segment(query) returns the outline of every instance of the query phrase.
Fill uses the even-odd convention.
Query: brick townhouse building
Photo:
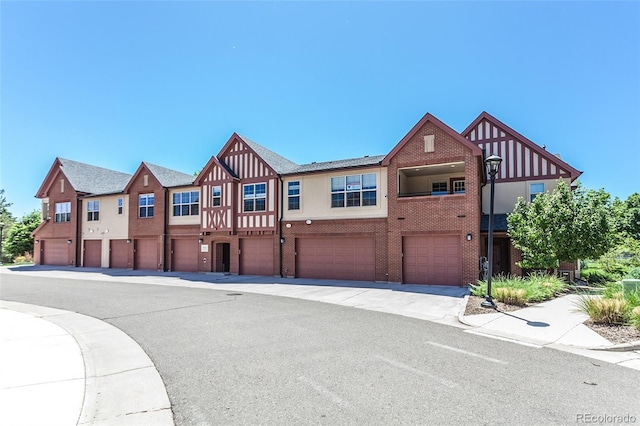
[[[36,195],[43,204],[43,223],[34,231],[36,263],[45,264],[174,271],[221,272],[235,274],[356,280],[462,286],[475,282],[479,275],[479,259],[486,254],[488,187],[484,158],[495,153],[504,159],[496,179],[494,272],[521,275],[519,252],[513,248],[506,232],[506,215],[511,212],[519,196],[531,200],[538,194],[555,189],[559,178],[570,184],[582,173],[485,112],[481,113],[461,134],[428,113],[385,154],[300,165],[235,132],[217,154],[212,156],[197,177],[145,162],[131,175],[57,157]]]

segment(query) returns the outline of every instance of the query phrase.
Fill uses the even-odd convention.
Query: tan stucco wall
[[[546,192],[552,192],[557,186],[557,179],[541,179],[539,180],[534,180],[510,182],[496,182],[494,197],[495,197],[494,210],[494,214],[512,213],[519,196],[528,201],[530,198],[530,185],[534,183],[544,183]],[[482,210],[483,214],[488,214],[490,207],[490,184],[488,181],[482,190]],[[569,186],[570,182],[569,179],[564,179]]]
[[[306,220],[371,218],[383,218],[387,216],[388,205],[387,192],[387,175],[386,168],[380,167],[373,167],[353,170],[343,170],[326,173],[311,174],[304,176],[287,177],[283,178],[283,220]],[[377,173],[377,206],[354,207],[331,208],[331,178],[334,177],[370,173]],[[300,181],[300,210],[287,210],[287,195],[288,181]]]
[[[129,197],[125,194],[117,194],[114,195],[86,198],[82,200],[82,219],[81,236],[82,240],[102,240],[101,253],[101,267],[105,268],[109,267],[109,240],[124,239],[128,238],[128,209]],[[99,221],[87,221],[87,201],[99,201]],[[118,214],[118,199],[123,198],[123,214]],[[85,263],[82,257],[81,265]]]
[[[200,214],[196,215],[184,216],[173,217],[173,194],[175,193],[188,192],[195,191],[200,193],[200,187],[196,186],[191,187],[183,187],[176,189],[169,190],[169,225],[200,225]],[[200,200],[200,204],[199,208],[202,209],[202,200]]]

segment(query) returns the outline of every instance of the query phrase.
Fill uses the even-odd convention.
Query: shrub
[[[632,268],[626,273],[625,278],[634,279],[640,279],[640,267],[634,267],[636,268]]]
[[[640,330],[640,306],[636,306],[631,312],[630,319],[630,324],[636,328]]]
[[[513,305],[522,306],[526,305],[526,294],[525,290],[521,288],[503,287],[498,287],[495,291],[495,298],[500,301],[504,303]]]
[[[520,305],[532,302],[539,302],[551,299],[559,292],[566,287],[565,282],[560,278],[546,274],[534,273],[526,278],[518,277],[497,276],[492,279],[492,296],[505,303]],[[478,281],[477,285],[471,287],[471,295],[483,297],[487,292],[487,285],[486,281]],[[508,302],[507,298],[516,301],[516,303]],[[499,295],[503,295],[506,300],[501,300]],[[500,290],[502,289],[512,289],[510,290]]]
[[[600,285],[605,284],[609,282],[615,282],[619,277],[618,275],[598,269],[590,269],[581,272],[581,278],[587,281],[591,284],[595,284]]]
[[[614,324],[621,325],[627,323],[631,313],[629,307],[624,299],[612,299],[583,296],[579,302],[579,306],[580,310],[586,313],[594,323],[605,324]]]

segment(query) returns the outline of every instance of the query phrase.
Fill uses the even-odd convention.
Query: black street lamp
[[[482,307],[496,309],[497,307],[492,297],[491,282],[493,271],[493,226],[494,204],[495,181],[495,177],[498,172],[502,159],[502,158],[496,155],[492,155],[485,159],[485,163],[490,177],[490,206],[488,232],[488,248],[487,253],[488,261],[487,294],[484,301],[481,304]]]

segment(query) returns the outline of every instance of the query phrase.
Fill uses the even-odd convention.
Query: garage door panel
[[[44,260],[41,264],[50,265],[58,265],[65,266],[69,265],[69,245],[66,240],[45,240],[44,243]]]
[[[102,240],[84,240],[83,266],[88,267],[101,267],[102,244]]]
[[[174,239],[172,242],[172,271],[191,272],[197,272],[198,268],[199,250],[199,244],[197,239]]]
[[[156,239],[136,239],[135,265],[135,269],[144,270],[158,270],[158,244]]]
[[[240,273],[244,275],[259,275],[270,276],[274,275],[273,240],[270,238],[245,238],[240,241],[241,252],[240,261]]]
[[[461,260],[460,237],[456,235],[448,235],[444,236],[408,236],[403,238],[403,279],[404,283],[438,285],[461,285]]]
[[[111,268],[128,268],[129,266],[128,256],[129,250],[129,244],[127,244],[127,241],[122,239],[123,240],[110,240],[110,250],[109,257],[110,255],[109,266]]]
[[[326,237],[324,238],[300,238],[296,240],[296,249],[297,253],[296,264],[296,276],[303,278],[330,279],[357,280],[370,281],[375,280],[375,243],[373,238],[358,237],[354,238],[348,237]]]

